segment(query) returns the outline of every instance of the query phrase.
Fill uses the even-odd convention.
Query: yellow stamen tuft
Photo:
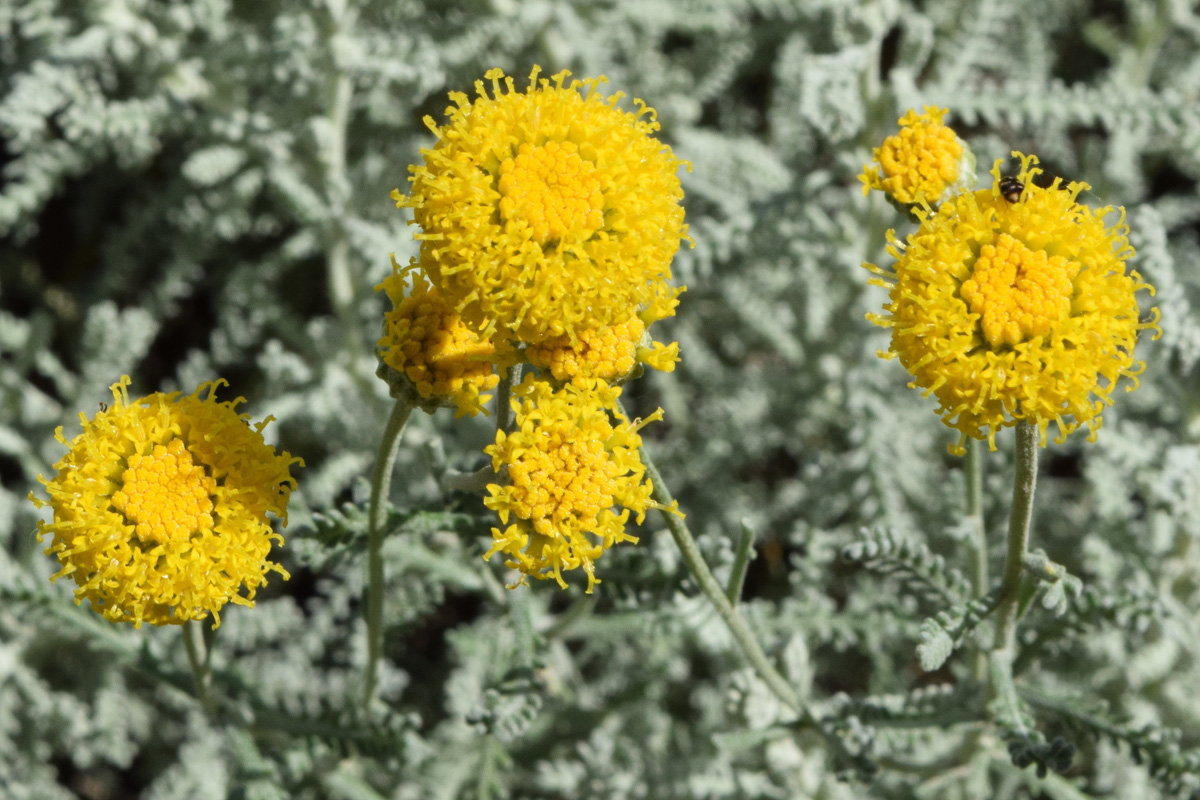
[[[635,367],[636,347],[645,332],[645,324],[637,317],[633,317],[625,322],[598,332],[592,331],[581,332],[575,345],[564,335],[528,347],[526,353],[532,364],[548,368],[555,379],[564,382],[573,380],[582,386],[595,377],[610,382],[627,377]]]
[[[506,529],[493,528],[494,544],[485,559],[501,551],[507,556],[506,563],[526,576],[555,580],[565,588],[562,571],[582,568],[588,576],[588,593],[595,585],[594,561],[619,542],[637,542],[637,538],[625,531],[632,512],[640,525],[648,508],[659,507],[651,498],[652,488],[639,455],[641,421],[631,422],[618,411],[617,400],[621,390],[596,380],[584,387],[569,385],[557,390],[545,382],[528,377],[512,392],[516,426],[511,433],[498,431],[495,444],[485,448],[498,475],[507,475],[505,483],[489,484],[485,505],[496,511]],[[646,420],[661,418],[657,413]]]
[[[528,346],[526,355],[532,364],[549,369],[554,379],[560,382],[571,382],[582,389],[597,379],[610,383],[621,382],[632,374],[638,363],[665,372],[672,372],[679,357],[678,343],[665,344],[652,341],[646,331],[646,323],[639,317],[633,317],[625,322],[599,331],[580,332],[574,345],[566,335]]]
[[[536,533],[549,537],[558,529],[576,519],[593,519],[603,509],[611,506],[616,488],[615,465],[609,461],[601,441],[565,439],[560,431],[554,431],[543,447],[525,452],[521,461],[509,465],[509,500],[520,509],[522,518],[530,520]]]
[[[438,291],[430,286],[418,271],[402,269],[394,264],[394,274],[375,288],[387,291],[394,308],[385,315],[384,336],[378,342],[381,357],[385,364],[407,377],[422,399],[438,401],[426,410],[435,410],[437,406],[451,402],[457,407],[457,416],[484,412],[483,404],[491,397],[480,393],[496,388],[499,378],[495,370],[496,363],[508,363],[506,355],[499,354],[496,344],[481,337],[466,325]],[[406,278],[411,276],[411,290],[406,286]],[[510,348],[502,347],[503,353],[510,355]]]

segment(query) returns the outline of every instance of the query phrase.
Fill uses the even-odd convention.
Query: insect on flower
[[[1019,202],[1025,187],[1024,183],[1016,177],[1008,176],[1002,179],[999,184],[999,191],[1006,201],[1010,203],[1015,203]]]
[[[1034,179],[1041,173],[1036,157],[1017,153],[1022,165],[1017,176],[1001,177],[999,159],[992,168],[993,188],[955,194],[934,209],[919,209],[920,228],[901,245],[891,232],[889,253],[897,260],[891,272],[875,268],[880,283],[891,290],[885,314],[870,317],[893,331],[890,350],[914,376],[913,385],[937,396],[943,421],[961,434],[951,451],[961,455],[966,438],[986,439],[992,447],[997,431],[1024,421],[1037,425],[1044,446],[1049,424],[1058,425],[1060,442],[1083,425],[1094,439],[1119,378],[1128,378],[1132,388],[1145,366],[1133,356],[1140,331],[1158,331],[1158,312],[1147,322],[1140,321],[1138,291],[1154,292],[1127,264],[1133,257],[1122,210],[1109,207],[1094,209],[1077,201],[1087,184],[1054,179],[1050,186],[1038,186]]]

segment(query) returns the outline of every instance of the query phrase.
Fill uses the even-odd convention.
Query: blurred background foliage
[[[569,798],[1196,797],[1200,779],[1200,410],[1198,397],[1200,265],[1200,17],[1186,0],[889,0],[319,1],[0,0],[0,757],[0,787],[8,798]],[[492,522],[477,496],[439,490],[443,470],[481,467],[490,422],[419,414],[405,433],[392,498],[382,705],[360,712],[366,480],[390,405],[372,353],[387,302],[372,287],[415,251],[407,218],[387,197],[432,138],[422,123],[495,65],[522,79],[532,66],[610,78],[610,86],[657,108],[664,140],[693,167],[683,178],[693,248],[680,251],[674,272],[689,291],[659,334],[681,342],[683,361],[674,375],[650,374],[625,389],[630,413],[667,412],[643,434],[718,576],[727,574],[742,525],[755,533],[755,553],[740,607],[789,680],[817,708],[823,731],[799,730],[745,664],[656,521],[601,560],[596,594],[542,584],[508,593],[502,565],[482,562]],[[1125,206],[1138,269],[1157,290],[1164,337],[1138,346],[1148,365],[1138,392],[1118,397],[1095,444],[1079,436],[1044,450],[1032,541],[1074,578],[1048,584],[1023,621],[1018,675],[1033,736],[1007,742],[989,725],[964,652],[937,632],[961,619],[963,467],[945,448],[954,439],[897,364],[876,358],[888,335],[863,319],[885,301],[859,264],[883,259],[884,231],[911,232],[913,223],[878,197],[863,198],[856,175],[904,109],[942,105],[985,169],[1013,149],[1039,154],[1051,175],[1090,183],[1084,202]],[[269,440],[306,460],[280,559],[293,579],[272,582],[254,609],[230,608],[211,642],[217,714],[197,705],[178,629],[118,628],[77,606],[33,534],[36,511],[25,497],[63,452],[52,431],[74,434],[124,372],[141,395],[225,376],[255,419],[272,414]],[[985,458],[986,518],[999,571],[1011,477],[1011,437]]]

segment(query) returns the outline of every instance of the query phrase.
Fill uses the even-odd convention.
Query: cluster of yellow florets
[[[620,109],[621,94],[604,97],[599,90],[605,79],[568,80],[568,71],[544,80],[535,66],[523,92],[498,68],[476,83],[475,98],[453,91],[445,125],[424,119],[438,140],[411,169],[410,194],[392,193],[399,207],[412,208],[421,253],[381,285],[393,302],[379,347],[392,388],[419,397],[427,410],[448,399],[463,413],[476,414],[496,386],[515,412],[514,429],[500,430],[490,452],[497,475],[488,503],[507,526],[488,555],[500,552],[525,576],[562,578],[562,571],[583,567],[592,590],[594,560],[611,545],[637,538],[623,533],[631,511],[639,523],[650,500],[636,448],[640,441],[616,404],[621,384],[647,367],[670,372],[678,360],[678,343],[653,342],[646,327],[673,314],[682,288],[671,286],[671,260],[687,235],[678,170],[685,165],[656,137],[655,111],[637,99],[635,113]],[[499,382],[502,374],[523,363],[533,368],[516,388]]]
[[[510,356],[502,341],[499,351],[495,342],[483,338],[464,324],[459,316],[418,272],[413,275],[394,266],[394,273],[376,288],[386,291],[393,303],[393,309],[385,316],[384,335],[379,341],[380,357],[385,364],[408,379],[428,411],[448,401],[458,407],[457,415],[479,413],[490,396],[480,394],[495,388],[499,380],[495,366],[509,363]]]
[[[943,121],[946,110],[927,106],[921,115],[911,109],[897,121],[902,129],[896,134],[885,139],[882,146],[874,150],[875,163],[866,165],[860,179],[865,194],[872,189],[882,190],[901,204],[927,203],[936,204],[952,191],[972,185],[974,161],[969,149]]]
[[[1002,178],[999,159],[992,169],[992,187],[950,195],[935,209],[927,203],[915,210],[921,226],[902,243],[889,231],[889,252],[896,260],[890,270],[867,265],[878,276],[872,281],[891,290],[885,314],[868,317],[893,331],[888,357],[897,357],[913,376],[913,385],[937,397],[943,421],[961,433],[951,452],[961,453],[966,438],[987,439],[993,448],[996,432],[1024,420],[1039,427],[1045,445],[1048,424],[1057,424],[1060,441],[1085,424],[1094,436],[1120,377],[1132,378],[1131,391],[1143,366],[1132,357],[1139,331],[1157,328],[1157,309],[1149,322],[1140,322],[1137,291],[1153,291],[1125,262],[1132,256],[1122,211],[1110,207],[1094,210],[1077,201],[1087,184],[1054,180],[1047,188],[1034,183],[1041,173],[1035,157],[1014,153],[1022,162],[1017,176]],[[1116,214],[1118,222],[1107,226],[1106,217]]]
[[[438,139],[433,148],[423,150],[424,164],[412,167],[411,193],[393,193],[399,206],[413,208],[421,245],[419,266],[470,326],[490,337],[497,331],[530,344],[565,335],[573,341],[585,331],[596,331],[626,322],[668,287],[671,260],[687,235],[678,170],[684,165],[652,134],[658,130],[654,111],[638,100],[636,114],[619,109],[620,93],[604,98],[599,90],[605,78],[569,81],[567,71],[542,80],[535,66],[525,92],[515,91],[513,80],[497,68],[486,73],[492,92],[478,80],[475,100],[455,91],[444,127],[427,117],[424,121]]]
[[[648,508],[656,506],[638,452],[641,442],[638,430],[649,421],[661,418],[661,409],[647,419],[629,422],[616,403],[621,390],[598,381],[586,386],[567,385],[557,390],[545,381],[528,378],[513,392],[514,431],[498,431],[495,445],[485,448],[495,471],[507,474],[506,484],[489,484],[486,505],[497,512],[506,529],[493,528],[494,544],[485,559],[500,551],[508,557],[508,563],[524,575],[544,579],[552,578],[565,588],[562,571],[581,567],[588,576],[588,593],[596,582],[593,561],[617,542],[638,540],[624,530],[632,512],[640,525]]]
[[[130,402],[128,376],[112,386],[113,404],[90,420],[81,414],[82,432],[68,444],[59,427],[56,436],[70,451],[55,466],[57,475],[44,483],[49,501],[30,496],[37,507],[51,506],[54,520],[38,522],[39,537],[53,536],[47,552],[56,554],[63,567],[54,578],[69,576],[77,583],[76,602],[86,599],[106,618],[115,622],[178,624],[212,614],[219,625],[219,610],[228,602],[252,606],[256,591],[271,570],[288,577],[286,570],[268,559],[273,541],[282,544],[282,537],[273,531],[269,516],[279,517],[286,526],[288,496],[295,486],[289,467],[301,461],[284,452],[278,455],[262,438],[265,421],[252,426],[234,409],[241,400],[219,403],[213,395],[223,381],[201,385],[191,396],[156,393]]]
[[[526,347],[526,356],[531,364],[548,369],[556,381],[573,383],[581,388],[596,379],[611,383],[618,383],[633,374],[637,365],[642,364],[666,372],[672,372],[678,359],[678,343],[665,344],[650,341],[646,333],[646,326],[640,317],[634,317],[625,322],[597,332],[587,331],[581,332],[573,344],[566,334]]]
[[[620,93],[604,98],[598,90],[605,78],[568,81],[568,71],[544,80],[535,66],[525,92],[515,91],[513,80],[496,68],[476,83],[476,99],[455,91],[443,127],[427,117],[425,123],[438,138],[433,148],[422,150],[424,164],[411,166],[411,194],[392,193],[399,206],[413,208],[421,255],[382,284],[394,303],[379,344],[384,363],[410,380],[423,400],[451,399],[463,413],[477,413],[500,378],[496,372],[522,359],[547,370],[554,381],[625,380],[642,365],[670,372],[678,358],[678,345],[653,342],[644,330],[651,322],[673,314],[681,288],[670,286],[670,263],[687,231],[680,202],[679,161],[653,134],[658,128],[654,111],[638,100],[636,114],[619,109]]]

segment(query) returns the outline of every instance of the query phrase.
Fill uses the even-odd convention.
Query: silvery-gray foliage
[[[681,2],[530,0],[231,2],[227,0],[0,0],[0,783],[7,798],[536,798],[1170,797],[1200,794],[1200,434],[1198,394],[1200,258],[1200,18],[1185,0],[1039,3],[1032,0],[688,0]],[[740,611],[819,723],[802,726],[745,664],[656,520],[600,561],[595,595],[542,583],[510,593],[500,564],[482,562],[492,521],[476,496],[439,489],[439,471],[481,467],[489,422],[417,415],[404,435],[390,509],[381,702],[364,712],[357,701],[364,662],[365,483],[390,405],[372,353],[385,303],[372,287],[416,251],[406,217],[387,197],[431,138],[422,121],[496,65],[523,79],[532,65],[609,76],[612,87],[657,107],[665,139],[692,167],[683,177],[691,237],[674,266],[688,293],[659,336],[679,340],[684,360],[673,374],[650,374],[625,390],[631,414],[666,409],[645,440],[720,579],[728,577],[743,524],[756,538]],[[1163,339],[1138,345],[1147,367],[1136,393],[1119,393],[1095,444],[1080,435],[1044,450],[1034,523],[1035,563],[1015,667],[1022,705],[1015,715],[989,710],[964,650],[990,621],[965,584],[963,464],[945,452],[953,438],[896,363],[875,358],[887,335],[863,319],[885,300],[858,265],[884,258],[884,231],[912,224],[879,197],[864,198],[855,176],[906,107],[940,104],[986,168],[1013,148],[1039,154],[1052,174],[1090,183],[1085,202],[1125,206],[1137,268],[1159,291]],[[125,630],[76,605],[33,536],[36,511],[25,497],[62,453],[54,427],[71,437],[123,372],[143,391],[186,389],[223,375],[256,419],[273,414],[267,437],[306,460],[280,557],[293,579],[271,582],[254,609],[228,608],[211,643],[216,711],[198,705],[178,629]],[[1012,469],[1011,439],[985,457],[984,506],[994,576],[1001,565]]]

